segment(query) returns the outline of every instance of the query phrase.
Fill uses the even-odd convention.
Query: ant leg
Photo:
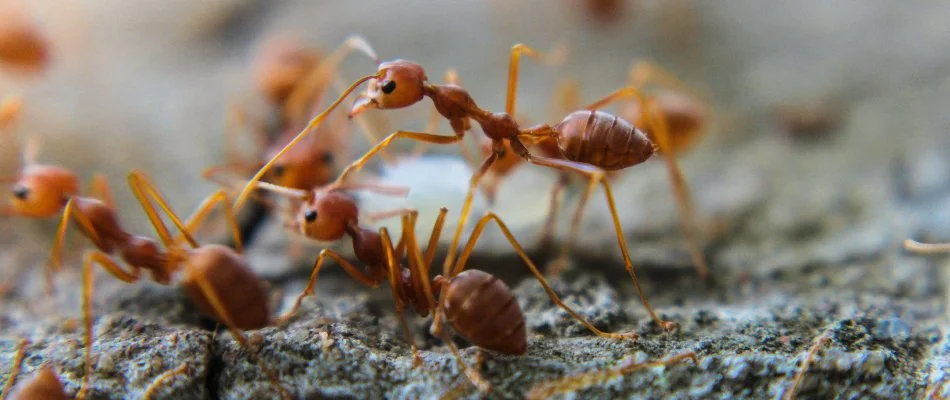
[[[643,108],[649,113],[649,125],[655,133],[658,144],[669,174],[679,213],[681,226],[687,238],[687,247],[699,276],[703,279],[708,278],[709,270],[696,231],[696,225],[695,206],[688,185],[675,157],[671,152],[672,146],[666,119],[657,107],[655,102],[651,100],[645,103]]]
[[[77,398],[81,399],[85,397],[93,367],[91,354],[93,342],[92,317],[93,312],[92,299],[94,266],[98,264],[119,280],[129,284],[138,281],[141,270],[133,268],[131,272],[124,271],[109,255],[99,251],[87,253],[83,264],[82,275],[82,302],[85,343],[85,371]]]
[[[909,251],[920,254],[933,254],[950,252],[950,243],[939,243],[937,244],[923,243],[910,239],[904,240],[904,248]]]
[[[449,144],[461,141],[464,136],[448,136],[421,132],[405,131],[400,130],[388,136],[368,151],[361,157],[346,167],[334,183],[330,187],[338,186],[344,183],[349,174],[359,171],[370,159],[374,155],[390,145],[395,139],[402,138],[438,144]]]
[[[330,81],[332,72],[336,70],[345,57],[352,51],[356,50],[366,55],[378,65],[379,59],[372,47],[364,37],[357,35],[350,36],[311,70],[309,74],[293,88],[284,105],[283,115],[292,121],[306,112],[308,104],[320,103],[320,98],[325,90],[326,83]]]
[[[273,371],[266,367],[256,351],[254,351],[248,342],[243,331],[237,328],[227,310],[223,305],[222,301],[218,296],[213,287],[207,280],[208,279],[200,274],[195,274],[195,279],[202,293],[208,301],[214,311],[221,319],[219,322],[227,326],[235,340],[255,358],[261,369],[272,383],[280,392],[282,397],[287,399],[292,398],[290,392],[281,385],[277,376]],[[192,268],[190,264],[186,268]]]
[[[519,145],[519,153],[530,163],[537,165],[554,168],[566,171],[573,171],[586,175],[591,182],[591,187],[599,181],[603,186],[605,196],[613,221],[618,243],[624,260],[624,265],[634,283],[642,302],[653,320],[659,325],[668,330],[675,329],[675,323],[663,320],[658,317],[643,292],[633,267],[622,228],[613,196],[611,186],[605,178],[605,171],[593,165],[573,161],[532,156],[520,142],[511,141]]]
[[[438,329],[441,334],[441,338],[448,346],[455,357],[460,367],[475,387],[483,393],[487,393],[491,391],[491,384],[483,377],[477,369],[472,368],[466,364],[459,351],[446,330]]]
[[[424,259],[422,265],[425,266],[425,273],[422,275],[428,277],[435,254],[438,247],[438,241],[440,237],[448,211],[447,207],[441,207],[435,223],[431,232],[429,241],[427,245]]]
[[[340,105],[347,95],[348,95],[364,82],[377,77],[374,75],[367,75],[357,80],[352,84],[325,110],[313,118],[301,132],[289,142],[266,163],[260,169],[248,182],[235,201],[234,208],[236,210],[240,208],[246,200],[252,190],[257,187],[257,184],[260,180],[280,158],[307,136],[309,133],[326,119],[330,112]]]
[[[414,209],[412,212],[402,216],[403,234],[405,240],[412,287],[415,291],[414,296],[417,304],[421,303],[424,299],[427,310],[436,304],[431,286],[428,272],[430,266],[425,264],[424,257],[418,244],[415,229],[418,213]],[[437,221],[434,228],[434,236],[437,240],[441,230],[441,224]],[[442,210],[448,211],[443,207],[440,211],[440,219],[444,220],[444,214]],[[433,251],[435,247],[430,247]],[[429,237],[431,242],[432,236]]]
[[[188,375],[190,371],[188,364],[184,364],[173,370],[167,371],[159,376],[147,387],[145,392],[140,399],[145,400],[150,400],[154,394],[155,391],[159,389],[161,384],[178,375]]]
[[[115,210],[115,203],[113,194],[108,184],[108,182],[104,174],[100,173],[95,173],[91,180],[89,192],[92,197],[100,200],[104,203],[111,209]]]
[[[21,371],[23,361],[26,355],[26,347],[31,343],[26,339],[22,339],[17,347],[17,351],[10,374],[0,395],[0,400],[6,400],[15,383],[16,379]]]
[[[557,215],[562,194],[564,189],[568,183],[568,176],[561,173],[558,179],[553,186],[550,195],[549,215],[540,233],[539,247],[546,247],[553,243],[556,229],[556,225]],[[553,271],[549,268],[548,272],[555,275],[561,271]]]
[[[494,221],[529,270],[541,284],[551,300],[592,332],[598,336],[616,339],[632,339],[637,337],[635,332],[616,333],[608,333],[599,329],[563,302],[534,264],[504,222],[494,212],[489,212],[478,221],[463,251],[460,255],[449,277],[453,277],[462,271],[480,236],[488,223]],[[443,304],[440,299],[440,310]]]
[[[379,229],[379,233],[385,255],[386,263],[389,274],[389,281],[395,309],[402,329],[409,343],[413,360],[414,367],[422,366],[422,360],[418,353],[418,349],[403,312],[406,306],[407,295],[403,290],[404,287],[401,281],[401,277],[397,275],[401,270],[395,257],[393,250],[391,238],[387,229],[384,227]]]
[[[601,384],[638,370],[662,366],[665,367],[686,359],[691,359],[695,365],[698,361],[695,352],[689,352],[673,356],[665,360],[641,363],[633,363],[631,359],[627,359],[621,367],[600,371],[595,371],[577,374],[554,380],[541,382],[533,386],[527,394],[525,399],[546,399],[561,394],[578,391],[594,385]]]
[[[673,74],[653,61],[647,60],[641,60],[632,66],[629,73],[629,81],[631,86],[642,88],[653,82],[658,85],[673,88],[677,90],[681,90],[695,95],[695,91],[679,79]]]
[[[354,120],[360,131],[366,139],[369,145],[374,145],[380,141],[379,127],[368,121],[366,116],[361,113],[345,118],[339,118],[335,121],[340,121],[343,123],[337,123],[337,127],[330,126],[331,134],[340,137],[342,130],[350,128],[347,120]],[[380,156],[385,164],[389,165],[393,165],[397,162],[388,152],[380,152]],[[334,84],[341,93],[345,90],[345,86],[338,77],[334,80]],[[339,159],[349,159],[349,152]],[[427,127],[424,131],[435,131]],[[385,118],[385,116],[380,116],[380,118]],[[340,143],[345,143],[342,139]]]
[[[158,208],[162,210],[172,221],[186,241],[194,248],[200,247],[199,245],[189,232],[182,221],[170,207],[148,177],[142,172],[138,170],[132,170],[128,175],[128,183],[133,193],[141,205],[151,223],[166,247],[173,246],[175,241],[159,215],[155,207],[149,199],[150,198],[158,203]]]
[[[61,253],[69,220],[72,218],[81,225],[83,234],[92,241],[95,246],[101,249],[107,245],[98,234],[95,226],[89,218],[78,209],[75,203],[75,198],[70,198],[66,205],[59,225],[57,229],[55,238],[48,264],[53,271],[59,271],[61,268]]]
[[[21,96],[14,96],[6,96],[0,104],[0,130],[13,123],[21,113],[23,102]]]
[[[813,345],[809,350],[801,364],[800,368],[795,377],[791,386],[783,396],[783,400],[789,400],[794,399],[798,387],[803,379],[806,372],[814,357],[817,353],[827,342],[831,340],[831,337],[826,334],[818,337]]]
[[[243,253],[243,244],[241,239],[240,228],[232,208],[231,209],[229,200],[225,191],[220,190],[205,198],[200,204],[186,220],[184,224],[186,232],[193,233],[206,219],[215,206],[220,204],[224,211],[225,216],[232,234],[235,248],[238,253]],[[183,238],[183,234],[179,234],[175,239],[175,243],[179,241]]]
[[[314,264],[309,281],[305,289],[296,299],[290,311],[281,316],[277,320],[279,325],[283,325],[298,312],[304,298],[313,295],[318,275],[322,267],[326,257],[332,258],[343,268],[345,272],[358,282],[365,285],[373,288],[378,287],[379,282],[367,275],[348,261],[336,251],[329,249],[323,249]]]
[[[546,59],[542,58],[541,54],[537,51],[521,43],[517,43],[511,48],[506,99],[506,105],[505,112],[511,116],[515,116],[515,103],[517,92],[518,75],[520,64],[521,56],[526,55],[547,64],[556,64],[561,62],[565,55],[566,49],[562,46],[558,46],[554,48]]]
[[[450,277],[450,268],[453,263],[456,252],[462,235],[462,231],[470,213],[475,191],[478,187],[481,179],[498,157],[498,153],[493,151],[489,156],[484,159],[479,169],[472,175],[469,185],[469,189],[466,195],[460,215],[458,224],[443,264],[443,276]]]

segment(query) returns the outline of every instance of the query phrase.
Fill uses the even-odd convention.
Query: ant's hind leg
[[[542,286],[552,301],[596,335],[614,339],[633,339],[637,337],[636,332],[612,333],[603,331],[599,329],[563,302],[534,264],[504,222],[495,213],[489,212],[477,222],[473,232],[458,259],[449,277],[455,276],[462,271],[477,242],[477,240],[489,222],[495,222],[515,251],[520,257],[525,265]],[[440,309],[443,304],[440,298]]]
[[[150,400],[157,390],[160,389],[162,384],[176,376],[183,375],[187,376],[190,371],[188,364],[184,364],[172,370],[166,372],[158,376],[146,389],[142,396],[142,400]]]
[[[632,359],[626,360],[622,366],[611,369],[581,373],[550,381],[541,382],[533,386],[526,396],[527,399],[546,399],[559,394],[575,392],[591,386],[601,384],[638,370],[662,366],[667,366],[690,358],[695,365],[698,361],[695,353],[688,352],[673,356],[665,360],[641,363],[632,363]]]
[[[23,361],[26,355],[26,347],[31,343],[26,339],[22,339],[18,345],[16,355],[8,378],[3,388],[2,392],[0,392],[0,400],[5,400],[9,394],[15,383],[18,376],[21,371]]]
[[[904,241],[904,248],[909,251],[920,254],[933,254],[950,252],[950,243],[939,243],[935,244],[918,242],[914,240],[908,239]]]

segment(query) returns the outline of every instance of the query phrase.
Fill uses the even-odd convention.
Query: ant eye
[[[316,210],[309,210],[305,212],[304,217],[306,221],[311,223],[315,221],[317,218],[317,214]]]
[[[279,164],[275,166],[274,167],[273,171],[275,176],[279,177],[283,176],[285,172],[285,168],[283,165]]]
[[[17,199],[22,200],[26,200],[29,194],[29,189],[23,186],[17,186],[12,190],[13,194]]]
[[[321,156],[321,159],[322,163],[326,164],[330,164],[334,162],[334,156],[332,152],[326,151],[328,152],[324,152]]]
[[[396,82],[392,80],[389,80],[383,85],[381,89],[384,94],[391,94],[396,88]]]

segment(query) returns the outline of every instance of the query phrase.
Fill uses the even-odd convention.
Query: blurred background
[[[593,101],[626,84],[632,63],[652,59],[704,96],[714,116],[700,144],[681,160],[693,188],[713,269],[732,278],[749,275],[773,277],[781,270],[886,253],[892,257],[905,237],[950,241],[950,209],[944,201],[950,185],[950,112],[950,31],[948,2],[840,1],[766,2],[747,0],[704,2],[689,0],[379,1],[151,0],[64,0],[37,2],[2,0],[24,6],[53,47],[49,67],[36,75],[0,68],[0,95],[17,94],[24,98],[23,116],[16,133],[0,135],[2,176],[18,169],[19,136],[35,135],[42,143],[38,161],[74,168],[86,182],[94,171],[108,176],[127,226],[137,232],[152,232],[125,184],[125,174],[134,167],[148,172],[176,210],[184,213],[218,187],[200,178],[204,167],[225,162],[226,116],[231,103],[245,104],[252,115],[267,115],[268,106],[253,84],[254,61],[270,38],[287,36],[326,53],[354,32],[367,38],[383,60],[403,58],[424,64],[430,79],[439,82],[445,70],[454,67],[480,107],[502,111],[509,52],[514,43],[525,43],[543,52],[564,44],[568,57],[555,67],[523,61],[517,111],[529,121],[558,122],[550,104],[561,79],[577,80],[582,104]],[[637,263],[693,274],[661,162],[651,161],[628,171],[617,181],[621,214]],[[6,217],[0,221],[1,279],[32,290],[41,288],[40,269],[48,251],[55,223]],[[516,235],[532,244],[547,212],[547,192],[556,174],[539,168],[523,167],[502,187],[495,210],[517,224]],[[434,167],[429,173],[409,173],[415,181],[457,182],[435,196],[433,187],[413,191],[412,203],[431,212],[443,204],[456,211],[470,172]],[[593,197],[577,253],[617,252],[602,197]],[[432,107],[428,100],[406,110],[388,113],[390,129],[421,129]],[[338,70],[345,82],[375,71],[372,61],[354,54]],[[284,238],[278,235],[257,259],[266,268],[285,268],[272,257]],[[908,280],[913,275],[887,265],[884,279]],[[351,158],[368,145],[353,129]],[[446,146],[429,151],[456,157],[458,148]],[[494,236],[488,249],[505,252],[508,247]],[[366,171],[380,173],[376,162]],[[395,147],[409,152],[411,143]],[[450,133],[447,123],[438,132]]]

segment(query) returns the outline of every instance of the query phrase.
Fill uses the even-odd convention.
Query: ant
[[[364,82],[369,82],[367,91],[359,96],[351,108],[350,115],[355,115],[369,108],[392,109],[408,107],[429,96],[439,114],[448,119],[455,133],[454,137],[423,132],[398,131],[388,136],[357,160],[345,168],[334,184],[341,184],[352,173],[362,168],[371,157],[400,137],[437,144],[449,144],[461,141],[474,120],[480,125],[486,136],[492,140],[492,152],[473,174],[449,252],[443,264],[443,272],[447,275],[455,256],[460,238],[471,209],[474,192],[483,176],[509,145],[514,153],[529,163],[582,174],[590,180],[580,207],[584,207],[586,200],[600,182],[603,186],[625,266],[652,318],[663,326],[674,326],[656,316],[639,285],[628,250],[610,185],[605,176],[607,171],[620,170],[643,162],[653,155],[658,144],[661,150],[668,148],[666,139],[654,143],[641,131],[622,118],[601,111],[587,110],[574,111],[554,126],[542,124],[522,129],[514,118],[518,70],[522,55],[541,57],[538,52],[522,44],[517,44],[511,49],[505,112],[495,113],[480,109],[467,91],[457,85],[429,83],[421,65],[403,59],[379,63],[376,73],[358,79],[324,111],[313,118],[310,123],[251,179],[236,200],[235,207],[239,208],[260,179],[275,163],[282,154],[288,151],[326,119],[329,113]],[[562,158],[540,157],[530,153],[522,140],[535,142],[552,138],[557,141]],[[635,97],[648,111],[655,108],[654,102],[646,99],[637,87],[626,87],[595,103],[601,106],[626,97]],[[664,135],[668,130],[658,128],[657,135]],[[654,112],[647,112],[647,117],[656,120]],[[686,180],[676,179],[673,184],[683,184]]]
[[[0,400],[66,399],[70,398],[63,385],[53,368],[47,364],[42,365],[34,371],[32,376],[16,384],[17,378],[21,371],[23,362],[26,356],[26,349],[31,343],[27,340],[22,340],[18,346],[12,369],[0,396]],[[190,370],[188,364],[183,364],[177,368],[167,371],[156,377],[146,389],[141,398],[143,400],[151,399],[162,384],[179,375],[188,375]],[[85,399],[88,381],[88,370],[83,379],[83,383],[75,399]]]
[[[622,97],[633,96],[639,101],[629,102],[621,112],[621,116],[646,135],[650,142],[657,144],[657,152],[662,155],[669,174],[680,217],[681,227],[687,238],[687,249],[700,277],[708,277],[708,268],[699,245],[695,228],[695,208],[686,182],[675,158],[689,151],[705,133],[708,118],[706,105],[674,76],[653,62],[641,61],[634,64],[630,70],[629,86],[616,91],[612,94],[583,108],[590,110],[597,110]],[[551,191],[551,212],[542,232],[541,243],[549,243],[553,234],[559,194],[567,185],[569,178],[563,171]],[[560,109],[572,109],[578,102],[577,87],[569,83],[561,85],[556,96]],[[541,153],[549,157],[556,158],[562,154],[558,143],[554,137],[538,142]],[[570,247],[576,240],[577,229],[573,229],[562,247],[560,258],[554,265],[555,269],[565,264]],[[587,192],[580,202],[572,220],[572,226],[578,226],[582,218],[584,205],[591,192]],[[648,94],[636,93],[652,86],[658,87]]]
[[[415,364],[420,366],[421,360],[404,315],[405,308],[410,308],[423,318],[433,313],[432,333],[445,341],[473,383],[484,392],[490,387],[477,373],[466,366],[443,326],[442,317],[465,339],[481,348],[508,355],[523,355],[528,350],[524,316],[511,290],[499,279],[484,271],[472,269],[465,270],[466,263],[484,229],[492,222],[497,225],[533,276],[538,280],[552,301],[598,336],[617,339],[632,339],[638,337],[635,332],[613,333],[601,331],[562,301],[531,260],[503,221],[496,214],[489,212],[479,220],[454,266],[448,273],[429,279],[431,267],[448,210],[441,207],[424,252],[417,241],[416,226],[418,210],[406,209],[377,213],[376,217],[388,214],[401,216],[402,230],[399,242],[395,246],[385,226],[376,231],[360,226],[358,204],[344,191],[363,188],[384,192],[387,188],[362,184],[344,184],[313,191],[303,191],[257,182],[256,187],[300,200],[303,204],[296,217],[296,228],[309,238],[320,241],[337,241],[348,235],[352,240],[354,254],[365,269],[358,268],[333,249],[323,249],[314,264],[307,286],[281,320],[286,321],[297,313],[304,298],[314,294],[317,277],[327,258],[333,259],[356,281],[374,289],[388,279],[400,324],[409,341]],[[404,254],[407,258],[408,268],[400,264]]]
[[[792,383],[788,390],[782,396],[783,400],[793,400],[797,393],[799,387],[814,357],[832,338],[828,332],[817,337],[814,341],[814,343],[807,353],[802,361],[798,371],[793,379]]]
[[[632,358],[623,361],[621,366],[611,369],[581,373],[554,380],[542,382],[534,385],[524,397],[529,400],[550,398],[555,395],[578,391],[594,385],[605,383],[618,377],[623,376],[638,370],[662,366],[666,367],[687,359],[692,360],[694,365],[699,363],[695,352],[687,352],[675,355],[663,360],[650,362],[634,363]]]
[[[50,59],[50,45],[47,39],[34,22],[29,19],[23,7],[8,4],[0,7],[0,63],[19,71],[27,73],[35,73],[46,68]]]
[[[100,200],[75,195],[69,199],[58,228],[50,259],[53,265],[60,265],[60,253],[70,219],[78,223],[81,232],[99,249],[86,254],[83,265],[83,308],[87,349],[86,355],[87,377],[91,366],[91,357],[92,277],[94,266],[99,265],[116,278],[126,283],[134,283],[141,279],[142,269],[150,272],[153,280],[162,285],[172,284],[174,275],[181,273],[180,284],[199,310],[228,327],[235,339],[245,348],[251,349],[242,330],[259,329],[271,323],[266,283],[257,277],[243,255],[237,223],[225,192],[220,190],[206,198],[185,222],[174,213],[146,175],[134,169],[128,175],[128,184],[158,235],[165,250],[153,239],[129,233],[123,229],[113,208]],[[220,245],[199,245],[190,234],[202,223],[215,206],[223,205],[236,245],[236,250]],[[167,215],[180,232],[180,237],[173,237],[159,214],[159,209]],[[273,372],[261,366],[272,382],[286,397],[290,394],[280,384]],[[123,268],[111,256],[118,255],[130,268]],[[189,245],[183,246],[182,239]]]

